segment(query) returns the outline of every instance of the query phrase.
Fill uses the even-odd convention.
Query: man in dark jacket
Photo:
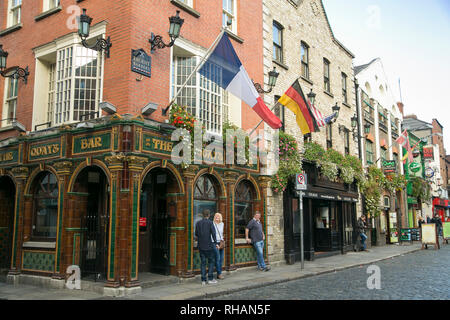
[[[195,227],[195,238],[198,242],[198,247],[201,259],[201,275],[202,285],[205,285],[207,280],[206,273],[206,259],[208,259],[208,284],[213,284],[217,283],[217,280],[213,279],[213,274],[215,262],[215,257],[214,246],[219,247],[216,237],[216,232],[212,221],[209,219],[210,215],[210,211],[206,208],[203,212],[203,220],[198,221]]]
[[[365,240],[367,239],[367,235],[365,233],[366,223],[366,219],[365,215],[363,215],[358,219],[357,223],[356,230],[359,234],[361,238],[361,243],[363,247],[362,251],[366,251],[366,245]]]
[[[434,218],[431,219],[431,223],[435,223],[436,225],[436,231],[438,236],[442,235],[441,234],[442,228],[442,221],[439,215],[440,214],[435,214]]]

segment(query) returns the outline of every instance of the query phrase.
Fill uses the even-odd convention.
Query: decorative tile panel
[[[54,253],[27,251],[23,251],[22,269],[25,270],[33,271],[54,272],[55,261],[55,257]]]

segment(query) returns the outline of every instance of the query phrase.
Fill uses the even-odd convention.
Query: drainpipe
[[[357,123],[358,147],[358,154],[360,159],[362,159],[361,136],[361,126],[362,120],[360,112],[359,104],[359,100],[358,93],[359,85],[357,80],[355,76],[354,80],[355,92],[356,109],[357,119]],[[361,214],[364,214],[364,202],[365,200],[363,195],[361,193]]]

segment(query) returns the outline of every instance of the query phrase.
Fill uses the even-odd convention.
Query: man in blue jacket
[[[196,223],[195,230],[195,238],[198,242],[198,247],[201,259],[201,275],[202,285],[205,285],[207,280],[206,275],[206,259],[208,259],[208,284],[216,284],[217,280],[213,279],[213,274],[215,263],[215,255],[214,246],[219,249],[219,246],[216,237],[216,232],[212,221],[209,219],[210,215],[210,211],[208,209],[204,209],[202,214],[204,218]]]

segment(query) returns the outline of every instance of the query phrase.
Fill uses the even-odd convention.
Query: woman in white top
[[[216,213],[214,217],[214,227],[216,231],[216,238],[217,242],[219,242],[224,239],[224,224],[222,218],[223,220],[221,213]],[[222,279],[224,278],[222,274],[222,268],[224,257],[224,248],[218,249],[215,246],[214,248],[216,256],[216,263],[217,279]]]

